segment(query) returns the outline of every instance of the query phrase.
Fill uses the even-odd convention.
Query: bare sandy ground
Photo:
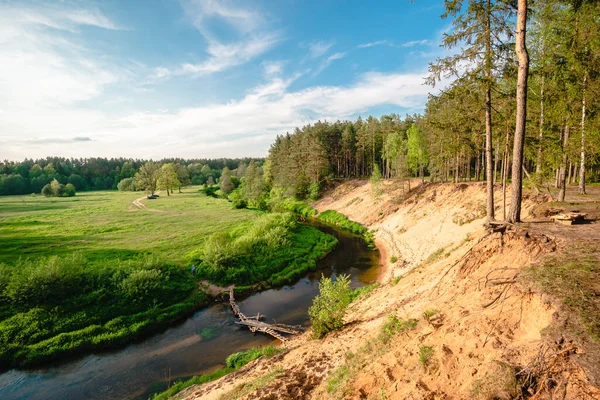
[[[518,370],[532,369],[541,354],[554,366],[560,365],[559,377],[549,391],[530,397],[541,399],[551,398],[574,399],[600,399],[600,392],[590,384],[586,371],[570,358],[579,349],[569,340],[548,341],[542,334],[560,313],[549,299],[535,292],[519,278],[522,269],[536,263],[543,255],[556,251],[556,242],[543,234],[520,231],[489,233],[483,228],[485,192],[482,184],[434,185],[415,191],[407,198],[396,182],[386,182],[381,195],[376,197],[370,183],[362,181],[345,182],[314,205],[320,211],[334,209],[376,231],[375,237],[385,265],[380,285],[370,296],[351,304],[344,328],[319,340],[310,339],[310,332],[287,343],[287,351],[271,360],[258,360],[238,371],[214,382],[188,388],[177,397],[190,399],[266,398],[270,399],[337,398],[376,399],[508,399],[517,395],[510,381]],[[405,321],[416,320],[416,327],[382,340],[382,328],[391,315]],[[525,215],[536,203],[528,199],[525,204]],[[498,206],[496,211],[501,217],[502,209]],[[399,260],[391,264],[391,256]]]

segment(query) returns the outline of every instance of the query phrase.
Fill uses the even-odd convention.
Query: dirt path
[[[229,292],[230,289],[235,287],[235,285],[231,285],[227,287],[222,287],[212,284],[209,281],[203,280],[198,283],[199,288],[211,295],[216,296],[225,292],[225,293]]]
[[[147,196],[143,196],[133,201],[133,205],[138,209],[140,210],[144,210],[152,212],[163,213],[166,211],[162,210],[148,208],[144,203],[140,202],[148,197]],[[156,194],[160,194],[160,190],[159,192],[156,192]]]

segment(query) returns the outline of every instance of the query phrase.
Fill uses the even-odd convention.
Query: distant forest
[[[50,183],[55,179],[62,184],[72,184],[79,191],[116,189],[120,181],[127,178],[133,178],[146,160],[118,158],[83,158],[79,159],[55,157],[48,157],[44,159],[32,160],[27,159],[21,162],[3,161],[0,165],[0,195],[13,195],[34,193],[39,194],[44,186]],[[229,159],[221,158],[219,159],[163,159],[160,163],[172,163],[178,166],[178,170],[186,170],[188,175],[187,183],[198,185],[208,182],[215,182],[220,178],[222,170],[226,167],[232,170],[236,169],[241,165],[247,165],[252,161],[258,161],[262,163],[263,159],[249,158]]]

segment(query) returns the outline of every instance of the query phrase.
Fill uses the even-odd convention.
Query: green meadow
[[[13,263],[21,257],[38,258],[53,255],[67,255],[79,250],[92,262],[105,262],[111,259],[127,259],[149,254],[163,257],[175,263],[183,263],[187,252],[196,247],[211,233],[231,228],[238,223],[256,218],[257,212],[248,209],[233,210],[227,201],[205,196],[192,187],[182,189],[183,193],[160,197],[154,200],[145,199],[140,202],[148,208],[140,209],[133,204],[134,200],[143,196],[141,192],[122,192],[112,191],[82,192],[71,198],[58,198],[37,196],[4,196],[0,198],[0,262]]]
[[[218,284],[235,284],[247,289],[287,284],[316,265],[316,260],[327,254],[336,244],[335,238],[297,222],[297,217],[290,213],[270,213],[249,209],[235,209],[225,200],[206,196],[191,186],[182,192],[152,200],[142,199],[143,193],[109,191],[80,193],[71,198],[48,198],[40,196],[0,196],[0,369],[15,367],[30,367],[80,353],[121,346],[170,324],[208,303],[209,297],[199,289],[197,280],[205,279]],[[190,271],[191,262],[199,266],[195,277]]]

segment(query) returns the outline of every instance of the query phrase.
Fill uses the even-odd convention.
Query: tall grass
[[[337,243],[336,239],[317,230],[297,223],[294,215],[290,213],[273,213],[263,215],[250,223],[242,224],[228,231],[214,234],[209,237],[202,248],[189,254],[189,259],[199,264],[198,271],[199,276],[212,282],[223,285],[250,285],[261,281],[265,285],[280,285],[289,283],[307,271],[316,269],[316,260],[325,256]]]
[[[195,309],[206,301],[206,296],[199,291],[188,273],[181,268],[151,256],[134,260],[118,261],[102,266],[89,263],[80,252],[66,257],[55,256],[37,260],[22,259],[12,267],[0,266],[4,283],[0,291],[3,302],[0,317],[0,368],[36,365],[85,350],[112,347],[126,343]]]
[[[330,224],[335,225],[341,228],[357,235],[363,236],[366,242],[372,246],[374,245],[373,241],[374,241],[372,232],[369,232],[368,229],[359,223],[351,220],[345,215],[334,210],[326,210],[318,215],[317,219]]]

